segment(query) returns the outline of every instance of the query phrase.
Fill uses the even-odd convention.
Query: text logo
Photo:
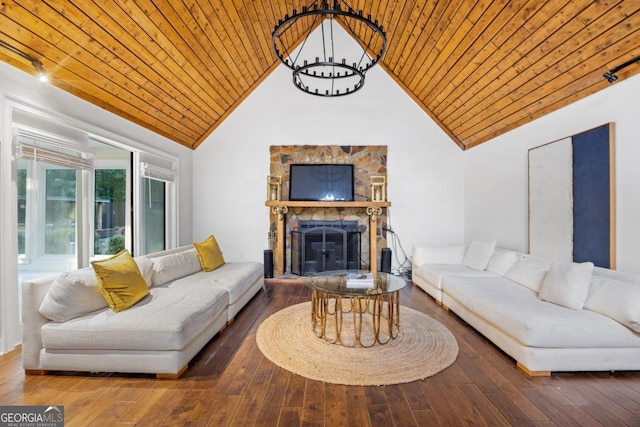
[[[64,427],[64,406],[0,406],[0,427]]]

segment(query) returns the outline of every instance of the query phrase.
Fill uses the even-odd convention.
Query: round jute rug
[[[258,328],[256,340],[261,351],[271,361],[282,368],[306,378],[335,384],[369,386],[399,384],[427,378],[445,369],[455,361],[458,353],[457,341],[448,329],[429,316],[404,306],[400,307],[400,331],[397,338],[384,345],[376,345],[370,348],[348,347],[329,343],[315,335],[311,328],[310,303],[306,302],[288,307],[270,316]],[[344,333],[351,322],[347,321],[349,314],[345,314]]]

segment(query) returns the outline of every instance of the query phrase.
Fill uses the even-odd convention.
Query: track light
[[[616,67],[605,73],[604,73],[603,77],[610,83],[611,83],[615,82],[618,78],[615,73],[616,73],[621,70],[634,63],[640,61],[640,56],[638,56]]]
[[[27,60],[32,64],[36,71],[38,79],[43,82],[50,81],[41,61],[38,59],[12,46],[1,40],[0,41],[0,47],[4,48],[17,55]]]

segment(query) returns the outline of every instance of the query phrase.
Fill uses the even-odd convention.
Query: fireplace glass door
[[[292,232],[292,248],[291,253],[292,259],[291,270],[293,274],[308,275],[325,271],[359,269],[360,247],[360,232],[333,226],[313,226],[308,228],[302,226],[300,230]]]

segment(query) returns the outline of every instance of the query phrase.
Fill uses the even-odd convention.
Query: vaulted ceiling
[[[279,18],[313,1],[283,0],[71,0],[0,0],[0,40],[42,61],[54,85],[188,147],[195,148],[280,64],[271,50],[271,33]],[[388,49],[380,65],[463,150],[472,147],[610,85],[602,74],[640,55],[640,0],[565,1],[551,0],[446,0],[345,0],[352,7],[371,14],[387,31]],[[0,59],[34,75],[33,64],[9,50],[0,48]],[[616,73],[620,80],[640,72],[640,63],[635,63]],[[306,28],[298,28],[299,37],[290,39],[291,46],[300,42]],[[376,90],[368,85],[362,90]]]

